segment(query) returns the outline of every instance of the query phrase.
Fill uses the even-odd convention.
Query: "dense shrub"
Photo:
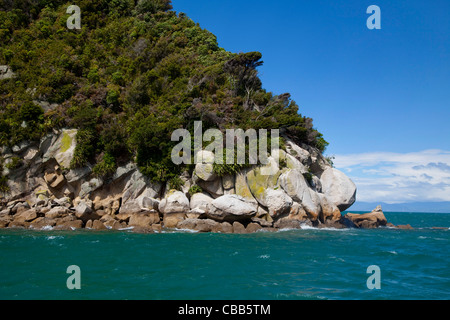
[[[229,128],[280,129],[284,135],[323,151],[328,144],[313,126],[312,119],[302,116],[297,105],[288,94],[276,95],[263,89],[257,68],[262,65],[262,54],[258,52],[235,54],[218,47],[217,38],[210,32],[201,28],[184,14],[172,12],[171,0],[81,0],[76,3],[82,11],[82,30],[68,30],[65,25],[67,17],[67,1],[27,0],[0,0],[0,65],[6,64],[12,67],[18,77],[0,81],[0,145],[13,145],[23,140],[38,139],[49,130],[66,126],[78,129],[76,150],[71,166],[79,167],[91,162],[97,175],[109,175],[119,165],[133,159],[142,171],[156,181],[171,181],[178,186],[177,177],[185,168],[175,166],[171,160],[171,133],[178,128],[186,128],[193,134],[194,121],[203,121],[203,129],[216,128],[223,130]],[[237,172],[243,167],[238,165],[217,165],[214,169],[220,175]],[[59,104],[59,107],[46,113],[36,104],[36,100]]]

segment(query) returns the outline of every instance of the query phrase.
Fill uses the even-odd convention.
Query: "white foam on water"
[[[290,228],[285,228],[281,229],[277,232],[283,232],[296,231],[300,229]]]
[[[121,228],[117,230],[119,231],[127,231],[132,230],[135,228],[133,227],[129,227],[125,228]]]
[[[49,240],[64,239],[64,237],[62,236],[47,236],[46,239]]]
[[[173,229],[178,232],[194,233],[199,233],[199,231],[188,229],[181,229],[175,228],[177,229]]]
[[[301,230],[307,230],[324,231],[334,231],[343,232],[353,230],[349,228],[338,229],[338,228],[327,227],[321,228],[314,227],[307,225],[302,225],[301,228]]]
[[[262,255],[257,258],[261,259],[269,259],[270,257],[270,255],[266,254],[267,255]]]

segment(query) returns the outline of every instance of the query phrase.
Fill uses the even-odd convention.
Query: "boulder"
[[[342,217],[341,213],[339,209],[327,196],[323,194],[319,194],[321,205],[322,211],[321,209],[320,220],[323,224],[327,221],[339,221]]]
[[[160,223],[160,218],[158,213],[156,212],[149,212],[147,213],[136,213],[131,215],[129,219],[128,225],[130,226],[139,227],[151,227],[151,225]]]
[[[193,209],[191,209],[186,215],[187,218],[192,219],[205,219],[206,217],[206,211],[201,209],[195,208]]]
[[[381,206],[379,206],[370,213],[362,214],[355,214],[349,213],[345,215],[345,219],[347,219],[353,223],[357,228],[370,229],[378,228],[378,227],[387,225],[387,220],[382,210]]]
[[[411,230],[415,229],[410,225],[408,224],[406,225],[399,225],[395,228],[402,230]],[[443,228],[440,230],[448,230],[448,228]],[[434,227],[433,229],[435,229]]]
[[[80,191],[78,196],[81,198],[84,198],[88,196],[93,192],[97,190],[103,186],[104,182],[102,179],[98,178],[92,178],[92,179],[81,184]]]
[[[125,185],[124,190],[122,196],[122,202],[125,203],[128,201],[137,199],[138,197],[143,196],[150,198],[157,198],[160,191],[161,191],[162,185],[159,183],[153,183],[139,171],[135,171],[128,179]]]
[[[14,222],[19,222],[17,223],[24,222],[30,222],[38,218],[38,211],[35,209],[28,209],[30,210],[22,211],[22,212],[15,215],[14,216]]]
[[[171,190],[164,199],[160,202],[159,207],[159,212],[163,214],[180,213],[187,213],[190,209],[190,203],[188,199],[183,192],[177,191],[175,190]]]
[[[196,209],[201,210],[203,210],[205,214],[208,210],[211,203],[214,199],[207,194],[205,193],[197,193],[193,195],[192,196],[190,200],[190,209],[192,210]]]
[[[51,144],[48,148],[43,156],[43,161],[44,163],[48,161],[53,158],[57,161],[60,166],[64,168],[70,168],[70,163],[73,157],[76,146],[76,141],[77,129],[64,129],[59,135],[55,141],[51,140]]]
[[[319,194],[314,191],[309,185],[305,178],[301,172],[295,169],[290,169],[284,173],[280,177],[280,184],[284,191],[296,202],[302,205],[302,206],[312,220],[317,221],[321,212],[321,202]]]
[[[273,225],[274,220],[269,216],[271,215],[267,215],[267,217],[260,217],[262,218],[255,217],[250,220],[254,223],[256,223],[260,225],[260,226],[265,228],[272,227]]]
[[[40,230],[48,228],[53,228],[56,224],[56,219],[54,219],[46,217],[39,217],[30,223],[30,228],[38,230]]]
[[[238,196],[242,198],[246,201],[252,203],[256,206],[259,205],[257,201],[254,197],[247,183],[247,176],[248,170],[242,170],[241,172],[237,173],[236,172],[235,181],[235,194]]]
[[[217,175],[214,173],[214,169],[213,165],[215,161],[215,154],[209,151],[202,150],[197,153],[197,161],[195,169],[195,175],[200,179],[203,181],[209,182],[213,181],[217,179]]]
[[[129,174],[133,173],[137,170],[137,166],[134,162],[130,162],[125,165],[117,168],[115,173],[112,178],[113,181],[119,180],[119,179],[128,175]]]
[[[235,176],[230,174],[228,174],[222,177],[222,183],[224,191],[226,191],[231,190],[235,188]]]
[[[121,206],[119,212],[119,214],[129,215],[141,212],[142,210],[142,208],[140,204],[135,200],[131,200],[133,201],[129,201]]]
[[[79,220],[73,220],[71,221],[66,221],[57,223],[57,224],[54,228],[54,230],[68,230],[68,231],[72,230],[81,229],[83,226],[83,221]]]
[[[341,212],[347,210],[355,202],[357,189],[353,181],[349,178],[342,172],[334,168],[330,168],[325,170],[320,177],[322,192],[330,199],[332,203],[338,207]]]
[[[268,157],[269,164],[265,166],[255,168],[249,171],[246,175],[246,181],[249,189],[252,195],[257,201],[260,204],[268,208],[268,205],[266,199],[266,189],[271,188],[277,188],[278,179],[282,173],[277,165],[276,160],[272,157]]]
[[[104,223],[107,228],[114,230],[119,230],[123,229],[127,227],[127,224],[122,222],[120,222],[116,220],[107,222]]]
[[[49,219],[53,219],[60,218],[66,216],[69,212],[69,210],[65,207],[53,207],[55,208],[51,208],[48,212],[45,213],[45,217]]]
[[[299,229],[301,225],[310,222],[311,218],[308,214],[299,203],[295,202],[294,201],[288,213],[278,218],[273,224],[274,227],[278,229]]]
[[[12,213],[18,214],[28,210],[30,209],[30,205],[26,202],[20,202],[16,203],[12,209],[11,208]]]
[[[247,233],[254,233],[262,230],[263,229],[261,225],[257,223],[251,223],[247,225],[246,230]]]
[[[2,214],[0,211],[0,229],[8,227],[9,223],[13,221],[13,219],[14,219],[12,215],[9,215],[9,213],[5,214]],[[5,212],[5,210],[1,211],[4,212]]]
[[[239,221],[248,221],[257,214],[257,206],[252,203],[248,202],[243,198],[239,196],[235,195],[226,195],[214,200],[211,204],[208,211],[207,216],[211,219],[221,222],[226,221],[230,222]]]
[[[265,192],[265,199],[266,205],[269,211],[270,216],[274,218],[284,214],[284,213],[289,212],[293,202],[292,198],[287,195],[285,191],[280,188],[274,189],[269,188]]]
[[[310,153],[306,150],[302,148],[289,139],[287,139],[286,142],[286,148],[287,152],[298,160],[304,165],[308,165],[308,167],[311,163],[311,157]]]
[[[226,222],[223,222],[220,224],[221,230],[220,232],[226,234],[232,234],[233,232],[233,227],[230,223]]]
[[[70,198],[71,197],[62,197],[64,198],[55,199],[51,201],[53,207],[54,206],[58,206],[62,207],[69,208],[72,206],[72,202]]]
[[[82,200],[76,205],[75,210],[75,215],[76,217],[84,222],[86,222],[89,220],[95,220],[99,218],[99,217],[92,209],[92,201],[88,200]]]
[[[57,187],[59,183],[55,183],[58,177],[58,175],[55,173],[53,173],[45,172],[44,177],[45,182],[46,180],[47,185],[53,188],[55,188]],[[62,181],[64,181],[64,178],[61,174],[60,176],[62,176]]]
[[[89,214],[93,212],[92,207],[92,202],[86,200],[83,200],[79,201],[75,208],[75,210],[77,218],[79,218],[84,215]]]
[[[178,224],[177,228],[196,231],[204,233],[214,232],[216,233],[221,231],[221,224],[213,220],[207,219],[186,219]]]
[[[274,224],[275,229],[276,228],[279,229],[301,229],[302,222],[301,221],[287,218],[283,218],[279,220]]]
[[[81,168],[71,169],[66,175],[65,173],[65,177],[68,183],[74,183],[82,180],[90,175],[92,171],[92,167],[89,165]]]
[[[239,222],[235,221],[233,224],[233,233],[238,234],[243,234],[247,233],[247,231],[244,225]]]
[[[186,218],[186,214],[184,213],[165,213],[163,219],[163,223],[165,228],[173,229],[178,227],[179,223],[185,220]]]
[[[99,220],[94,220],[92,224],[92,229],[97,230],[105,230],[107,229],[103,222],[102,222]]]
[[[217,198],[224,195],[224,191],[223,187],[222,180],[220,177],[216,177],[213,181],[208,181],[198,180],[197,183],[201,188],[215,198]]]

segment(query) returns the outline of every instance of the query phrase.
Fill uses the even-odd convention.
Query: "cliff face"
[[[76,129],[66,129],[44,136],[39,143],[24,142],[11,148],[4,147],[0,152],[4,160],[2,176],[8,176],[7,189],[3,194],[0,216],[0,227],[10,227],[72,229],[77,228],[108,229],[121,229],[132,227],[138,231],[151,231],[166,228],[190,229],[205,232],[253,232],[261,229],[300,228],[302,224],[317,226],[343,227],[341,213],[355,202],[356,186],[345,174],[333,168],[318,150],[306,145],[298,145],[287,139],[286,150],[275,150],[269,159],[272,170],[270,175],[262,175],[262,167],[247,168],[233,175],[219,176],[211,170],[210,164],[197,164],[192,174],[186,172],[179,178],[184,182],[179,190],[169,190],[168,184],[154,183],[140,172],[134,163],[119,167],[112,176],[106,179],[95,176],[90,165],[74,170],[69,169],[76,145]],[[202,192],[193,193],[193,185],[201,186]]]

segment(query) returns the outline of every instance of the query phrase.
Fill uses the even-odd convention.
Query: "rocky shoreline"
[[[276,231],[282,229],[299,229],[303,226],[335,228],[363,228],[396,227],[388,223],[380,207],[370,213],[362,215],[348,214],[342,215],[356,200],[356,186],[345,174],[331,166],[318,150],[306,145],[299,145],[287,139],[285,150],[274,150],[269,158],[270,175],[262,175],[262,167],[255,167],[243,170],[232,175],[219,176],[214,172],[212,163],[207,161],[196,165],[192,173],[185,172],[180,178],[182,184],[178,190],[171,190],[167,184],[153,183],[149,178],[142,175],[133,162],[117,168],[114,176],[106,178],[95,176],[90,165],[83,168],[69,169],[76,145],[76,129],[66,129],[47,135],[39,143],[26,142],[11,148],[2,147],[0,154],[3,164],[2,176],[7,177],[7,191],[2,194],[0,210],[0,228],[13,228],[65,230],[87,229],[98,230],[132,230],[136,232],[159,232],[163,230],[191,230],[200,232],[249,233],[261,231]],[[202,150],[202,159],[214,159],[214,154]]]
[[[207,218],[196,217],[191,213],[185,214],[177,214],[170,216],[161,216],[155,209],[144,212],[112,215],[105,214],[101,216],[103,210],[92,211],[85,202],[81,202],[74,208],[69,206],[69,202],[62,204],[54,200],[46,207],[29,208],[27,204],[19,201],[10,208],[6,208],[0,212],[0,229],[16,229],[73,231],[82,229],[98,231],[103,230],[128,231],[138,233],[156,233],[164,231],[189,231],[205,233],[245,234],[259,232],[275,232],[286,229],[323,228],[346,229],[344,228],[372,229],[384,227],[408,230],[411,226],[398,226],[388,223],[380,207],[368,214],[347,214],[342,216],[340,220],[329,223],[312,222],[308,220],[300,220],[282,219],[274,223],[258,218],[254,218],[247,221],[225,221],[221,222]],[[184,217],[180,221],[180,215]]]

